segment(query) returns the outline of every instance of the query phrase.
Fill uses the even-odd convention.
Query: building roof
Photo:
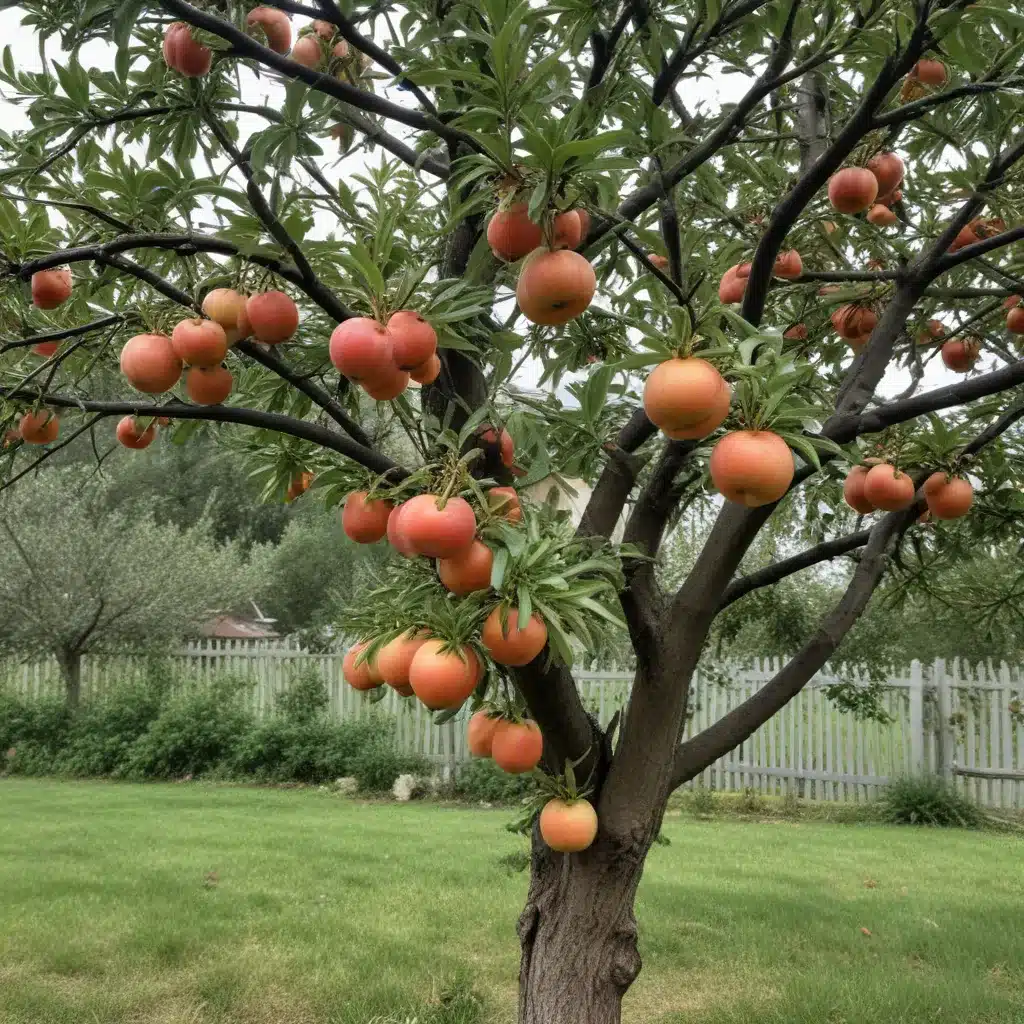
[[[212,618],[199,629],[202,636],[209,637],[231,639],[267,639],[276,638],[281,635],[270,625],[273,620],[258,620],[235,615],[221,614]]]

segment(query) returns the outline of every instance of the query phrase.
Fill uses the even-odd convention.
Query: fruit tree
[[[308,488],[339,505],[350,538],[395,549],[384,573],[352,603],[346,678],[370,696],[387,684],[447,716],[469,701],[473,749],[513,772],[544,764],[548,800],[534,827],[531,883],[521,921],[520,1019],[526,1024],[604,1024],[619,1020],[622,996],[640,971],[633,897],[670,793],[745,739],[790,700],[835,651],[892,564],[913,565],[924,582],[946,554],[1012,535],[1021,518],[1019,441],[1024,219],[1022,103],[1024,24],[1003,0],[607,0],[405,0],[397,5],[346,0],[23,0],[24,24],[42,43],[42,70],[23,70],[8,47],[0,80],[27,123],[0,137],[3,333],[0,385],[9,483],[81,434],[139,449],[153,443],[153,421],[234,446],[282,499]],[[718,612],[747,594],[843,553],[855,556],[845,592],[772,681],[701,734],[684,738],[689,683]],[[571,669],[620,620],[629,629],[637,670],[625,712],[603,728],[583,708]],[[665,587],[658,545],[681,516],[714,516],[706,542],[679,586]],[[519,492],[554,475],[586,479],[593,490],[579,524]],[[778,507],[798,525],[782,558],[751,573],[744,557]]]

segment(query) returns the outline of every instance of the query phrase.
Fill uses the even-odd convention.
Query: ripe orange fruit
[[[840,337],[849,340],[859,340],[870,334],[877,324],[878,319],[874,311],[867,307],[852,303],[841,306],[831,314],[831,323]]]
[[[507,261],[518,260],[540,245],[542,240],[542,228],[529,219],[527,203],[518,203],[506,210],[496,212],[489,222],[487,229],[487,240],[494,254]]]
[[[473,714],[469,721],[467,729],[467,745],[472,756],[479,757],[490,757],[494,734],[502,719],[486,710],[480,710]]]
[[[166,392],[174,386],[181,377],[182,365],[174,350],[170,339],[164,335],[146,334],[132,337],[123,347],[120,356],[120,370],[136,390],[153,394]]]
[[[574,249],[580,244],[582,233],[582,224],[577,210],[571,210],[554,216],[552,238],[553,247],[557,249],[562,248]]]
[[[704,422],[720,407],[723,388],[728,393],[728,386],[718,370],[710,363],[698,357],[669,359],[657,365],[648,376],[643,393],[643,407],[649,419],[658,427],[676,430]]]
[[[944,343],[941,348],[940,355],[945,366],[952,371],[965,373],[972,369],[980,356],[980,345],[975,339],[953,339]]]
[[[365,317],[356,317],[345,321],[335,328],[330,339],[329,353],[332,363],[342,373],[354,381],[361,381],[367,378],[380,378],[396,371],[393,355],[393,339],[387,328],[374,319]]]
[[[485,591],[489,589],[493,560],[493,551],[484,543],[475,539],[469,547],[453,556],[437,560],[437,566],[439,577],[443,585],[451,592],[459,596],[465,596],[476,591]]]
[[[217,321],[195,318],[181,321],[176,326],[171,336],[171,343],[177,358],[187,365],[210,367],[219,365],[226,356],[228,348],[227,336],[223,327]]]
[[[302,36],[296,41],[291,51],[290,58],[306,67],[314,70],[319,68],[323,57],[322,47],[316,34]]]
[[[418,651],[428,641],[426,636],[410,636],[403,634],[383,646],[378,652],[376,660],[377,672],[385,682],[394,687],[408,685],[410,681],[409,676],[412,661]]]
[[[1024,334],[1024,306],[1015,306],[1008,309],[1006,321],[1006,328],[1011,332],[1017,334]]]
[[[296,500],[310,488],[314,478],[313,472],[304,471],[295,475],[290,482],[286,494],[286,502],[290,503]]]
[[[646,254],[649,262],[661,271],[667,272],[670,267],[670,261],[668,257],[652,252]]]
[[[521,774],[531,771],[540,762],[543,751],[543,738],[539,727],[535,721],[516,722],[502,719],[495,729],[491,746],[491,755],[497,765],[506,772],[512,774]]]
[[[21,418],[19,425],[19,432],[22,439],[27,443],[40,445],[50,443],[57,438],[59,430],[59,419],[57,415],[44,408],[34,412],[26,412]]]
[[[505,486],[497,486],[489,489],[487,493],[488,505],[495,513],[502,516],[511,523],[518,523],[522,521],[522,509],[518,495],[513,487]]]
[[[202,77],[210,70],[212,59],[212,50],[194,40],[191,33],[191,26],[183,22],[176,22],[168,26],[163,39],[162,50],[163,57],[168,67],[187,77]]]
[[[788,340],[806,340],[808,336],[808,330],[806,324],[799,322],[791,326],[784,332],[783,337]]]
[[[407,502],[399,505],[394,509],[387,520],[386,531],[387,540],[394,549],[407,558],[415,557],[418,553],[406,534],[403,522],[406,509]]]
[[[946,473],[936,472],[929,477],[923,486],[923,490],[928,509],[936,519],[947,520],[958,518],[966,514],[973,504],[973,488],[968,480],[958,477],[947,478]]]
[[[727,304],[742,302],[749,270],[744,276],[739,274],[739,265],[734,265],[727,270],[721,279],[718,292],[720,302]]]
[[[756,507],[779,500],[787,491],[794,475],[795,469],[792,453],[781,437],[769,431],[740,430],[729,433],[720,439],[713,449],[709,464],[711,479],[716,488],[728,499],[750,507]]]
[[[864,496],[864,484],[869,471],[868,466],[854,465],[850,470],[844,482],[843,492],[844,498],[848,505],[861,515],[868,514],[875,511],[875,506]]]
[[[286,55],[291,47],[291,22],[283,11],[267,7],[257,7],[247,15],[247,25],[251,28],[257,25],[261,27],[266,37],[267,45],[276,52]]]
[[[437,347],[437,336],[431,324],[416,311],[402,310],[392,314],[387,323],[387,332],[391,335],[392,347],[392,358],[399,369],[410,370],[421,366],[435,355]]]
[[[942,61],[931,59],[921,59],[910,72],[910,77],[915,79],[926,85],[933,86],[943,85],[947,79],[947,69]]]
[[[487,616],[482,629],[481,642],[496,663],[511,666],[523,666],[534,660],[546,647],[548,632],[545,623],[536,613],[532,614],[524,629],[518,629],[518,610],[514,608],[507,609],[507,621],[503,630],[501,608],[496,608]]]
[[[866,217],[869,223],[875,226],[891,226],[897,223],[899,219],[896,214],[886,206],[876,202],[870,209]]]
[[[230,394],[233,386],[233,375],[223,366],[208,367],[194,366],[187,371],[185,384],[187,392],[192,401],[200,405],[213,405],[223,403]]]
[[[494,427],[484,427],[479,435],[482,442],[489,445],[499,445],[500,457],[502,463],[506,468],[510,468],[514,465],[515,459],[514,441],[508,431],[502,428],[500,434],[495,432]]]
[[[210,291],[203,300],[202,311],[209,319],[218,323],[224,329],[229,347],[252,332],[247,320],[244,335],[241,328],[241,318],[245,313],[247,298],[234,289],[218,288]]]
[[[561,325],[576,317],[590,305],[596,288],[596,276],[590,263],[580,254],[571,250],[554,250],[536,249],[522,267],[516,291],[516,296],[521,310],[527,319],[538,325]]]
[[[585,240],[589,234],[591,223],[591,218],[589,212],[585,209],[581,207],[575,211],[580,221],[581,227],[581,241]]]
[[[368,645],[364,643],[357,643],[348,650],[343,659],[343,676],[347,682],[357,690],[370,690],[381,684],[381,679],[375,677],[368,659],[357,665],[356,659]]]
[[[59,268],[36,272],[31,277],[31,291],[33,304],[39,309],[50,310],[58,307],[68,299],[72,292],[72,276],[69,268]]]
[[[388,523],[394,509],[393,504],[389,501],[378,499],[367,501],[367,491],[353,491],[347,495],[342,513],[342,525],[344,533],[352,540],[361,544],[373,543],[382,539],[388,531]]]
[[[409,543],[417,553],[434,558],[447,558],[457,555],[472,544],[476,530],[476,521],[472,508],[465,499],[458,497],[449,498],[444,506],[440,508],[440,498],[432,494],[422,494],[411,499],[402,506],[402,530]]]
[[[712,433],[722,425],[729,415],[732,395],[729,387],[723,380],[723,384],[705,418],[691,425],[682,427],[662,427],[662,431],[666,437],[675,440],[698,440],[707,436]]]
[[[124,446],[131,449],[143,449],[149,446],[155,438],[155,425],[151,423],[145,430],[140,431],[136,416],[129,415],[122,418],[118,423],[116,429],[116,438]]]
[[[585,799],[579,799],[569,802],[555,797],[546,803],[539,816],[538,826],[542,839],[553,851],[565,853],[575,853],[587,849],[593,842],[596,836],[598,827],[598,817],[591,803]]]
[[[796,279],[802,274],[802,260],[799,252],[794,249],[780,253],[775,260],[773,268],[773,276],[784,279]]]
[[[49,358],[56,354],[59,347],[59,342],[44,342],[38,343],[32,346],[32,352],[42,357]]]
[[[411,379],[422,385],[428,385],[434,382],[440,374],[442,367],[440,357],[434,354],[422,364],[409,371],[409,375]]]
[[[863,495],[866,501],[871,503],[875,508],[887,511],[897,511],[908,507],[913,502],[915,490],[912,479],[889,464],[881,463],[872,467],[865,476],[863,486]]]
[[[436,639],[427,639],[419,648],[412,659],[409,671],[409,682],[418,698],[431,710],[456,707],[463,703],[472,693],[478,682],[480,665],[479,660],[473,650],[467,646],[454,650],[446,650],[444,641]]]
[[[328,40],[333,38],[337,30],[335,25],[330,22],[322,20],[313,20],[313,28],[319,37]]]
[[[299,321],[298,309],[294,301],[284,292],[272,290],[251,296],[246,302],[246,315],[252,331],[257,340],[266,344],[278,344],[291,338],[297,329]]]
[[[918,345],[926,345],[945,334],[945,328],[941,321],[934,319],[930,319],[927,323],[924,329],[918,332],[916,340]]]
[[[828,181],[828,194],[831,205],[840,212],[848,214],[859,213],[873,204],[878,194],[878,181],[869,169],[864,168],[850,167],[836,172]]]
[[[369,396],[378,401],[389,401],[395,399],[407,389],[410,378],[409,372],[399,370],[393,366],[381,374],[366,378],[361,383]]]
[[[867,163],[866,168],[875,176],[878,187],[878,195],[884,196],[895,191],[902,181],[904,176],[904,167],[903,162],[899,156],[892,152],[882,152],[871,158]]]

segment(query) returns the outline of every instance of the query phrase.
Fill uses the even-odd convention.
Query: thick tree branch
[[[940,274],[961,264],[981,256],[989,252],[1024,239],[1024,226],[1018,226],[1004,232],[968,245],[953,253],[947,253],[936,261],[936,266]]]
[[[37,335],[17,341],[5,342],[0,345],[0,356],[8,351],[32,346],[41,343],[59,341],[93,332],[117,325],[123,322],[124,318],[117,313],[86,324],[53,332]]]
[[[919,118],[933,108],[950,102],[961,97],[1000,90],[1024,87],[1024,78],[1012,78],[997,82],[976,82],[947,89],[939,93],[898,107],[884,114],[876,115],[872,121],[873,128],[879,128],[901,124]]]

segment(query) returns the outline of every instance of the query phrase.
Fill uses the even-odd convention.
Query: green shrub
[[[884,791],[878,803],[878,809],[883,820],[890,823],[952,827],[977,828],[986,824],[986,816],[978,806],[939,776],[905,776],[891,781]]]
[[[242,699],[250,685],[248,681],[226,676],[212,682],[187,686],[170,696],[146,731],[130,747],[122,769],[125,775],[136,778],[178,778],[226,771],[234,761],[237,749],[254,727],[254,718]]]
[[[377,740],[364,746],[354,757],[351,766],[351,775],[356,778],[360,791],[368,793],[385,793],[390,791],[396,779],[402,774],[428,775],[431,769],[430,762],[423,756],[396,751],[388,741]]]
[[[718,802],[714,791],[703,785],[697,785],[690,793],[690,804],[692,812],[699,817],[711,817],[716,811]]]
[[[46,774],[53,771],[55,759],[66,740],[72,717],[63,697],[25,697],[0,688],[0,767],[12,773],[27,774]]]
[[[316,671],[308,671],[297,674],[292,680],[287,690],[277,695],[275,705],[277,714],[290,722],[301,723],[309,722],[323,717],[329,704],[329,694],[323,678]]]
[[[470,802],[482,802],[494,804],[517,805],[536,791],[536,782],[530,774],[507,774],[490,759],[477,759],[461,766],[454,785],[454,793],[457,798]]]

